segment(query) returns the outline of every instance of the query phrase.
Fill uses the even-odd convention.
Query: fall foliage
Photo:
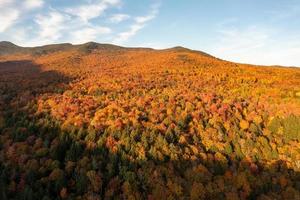
[[[218,59],[203,53],[180,48],[162,50],[121,48],[106,46],[100,48],[85,46],[38,54],[0,55],[0,199],[144,199],[300,199],[300,70],[296,68],[266,67],[232,63]]]

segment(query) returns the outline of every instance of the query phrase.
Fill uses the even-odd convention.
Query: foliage
[[[98,45],[90,43],[83,46],[78,51],[73,48],[36,55],[9,55],[0,57],[0,199],[178,199],[299,199],[300,155],[300,103],[299,99],[300,71],[294,68],[263,67],[237,64],[216,59],[208,55],[181,48],[158,51],[147,49],[129,49]]]

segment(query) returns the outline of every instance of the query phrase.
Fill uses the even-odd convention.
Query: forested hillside
[[[44,200],[55,199],[85,199],[89,200],[112,199],[224,199],[232,200],[239,199],[300,199],[300,68],[271,67],[238,64],[221,60],[202,52],[192,51],[181,47],[163,50],[128,48],[92,43],[76,46],[68,44],[25,49],[6,43],[1,43],[0,66],[0,199]]]

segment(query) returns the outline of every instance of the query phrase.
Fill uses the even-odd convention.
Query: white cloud
[[[32,37],[28,40],[22,42],[30,46],[38,45],[42,45],[51,43],[68,42],[76,43],[76,44],[90,41],[99,40],[103,35],[108,34],[112,32],[111,28],[98,25],[94,23],[89,22],[89,20],[99,16],[106,10],[114,6],[117,6],[120,2],[120,0],[100,0],[96,1],[89,1],[89,3],[85,4],[72,8],[67,8],[63,10],[58,10],[54,8],[50,8],[45,14],[39,14],[35,16],[34,21],[37,26],[35,34],[36,34],[36,38]],[[37,1],[35,5],[38,6]]]
[[[148,22],[154,19],[157,15],[159,11],[160,4],[153,4],[151,8],[151,12],[147,15],[143,16],[139,16],[134,19],[134,24],[131,25],[128,31],[123,32],[119,33],[115,39],[114,38],[113,43],[120,44],[122,44],[128,41],[131,37],[135,36],[138,32],[139,31],[145,27],[147,23]]]
[[[31,46],[43,45],[52,43],[71,42],[76,44],[91,41],[104,41],[110,43],[122,43],[127,41],[134,36],[148,24],[152,20],[157,16],[159,9],[159,4],[152,5],[148,14],[135,17],[122,12],[121,7],[124,0],[84,0],[85,3],[73,5],[63,8],[58,8],[53,4],[48,1],[42,0],[25,0],[21,1],[15,0],[0,0],[0,40],[7,40],[15,42],[20,45]],[[133,23],[131,24],[117,27],[117,24],[127,20]],[[120,13],[114,14],[108,12],[117,7]],[[102,20],[95,19],[101,16]],[[101,25],[101,20],[106,25]]]
[[[4,8],[5,7],[14,3],[14,0],[0,0],[0,9]]]
[[[15,2],[11,0],[0,0],[0,23],[1,21],[0,29],[0,33],[1,33],[5,31],[9,28],[15,23],[19,16],[20,15],[19,10],[15,9],[14,8],[14,4]]]
[[[118,43],[122,44],[124,42],[128,41],[129,39],[130,38],[137,34],[138,31],[144,28],[145,25],[143,24],[133,24],[128,31],[123,32],[119,33],[117,38],[115,39],[114,39],[113,43]]]
[[[83,21],[87,22],[90,20],[94,18],[96,18],[103,14],[104,11],[113,6],[117,6],[120,5],[120,0],[98,0],[98,1],[90,3],[91,4],[85,4],[72,8],[68,8],[64,11],[74,16],[76,16],[83,20]]]
[[[111,29],[106,27],[89,27],[85,28],[82,29],[78,30],[77,30],[71,33],[70,39],[70,43],[71,42],[75,44],[79,44],[88,42],[93,41],[94,41],[98,38],[97,37],[103,36],[102,35],[111,33]]]
[[[49,14],[43,15],[38,15],[35,20],[35,21],[39,27],[38,35],[36,41],[39,41],[39,45],[47,44],[49,43],[70,42],[76,44],[88,42],[97,40],[103,36],[112,32],[112,30],[108,27],[101,26],[95,25],[82,21],[82,20],[62,12],[56,10],[52,10]],[[38,44],[34,41],[30,42],[30,46]]]
[[[170,48],[174,47],[174,44],[170,44],[162,42],[154,41],[156,42],[145,42],[139,43],[134,45],[134,47],[142,47],[151,48],[159,50]]]
[[[47,15],[38,15],[35,21],[39,26],[40,27],[40,31],[38,35],[40,40],[53,41],[54,41],[60,38],[62,34],[62,32],[61,32],[65,27],[66,22],[70,19],[68,15],[64,15],[61,13],[56,11],[52,11]]]
[[[278,65],[291,66],[296,65],[300,66],[300,57],[297,55],[300,55],[300,44],[293,41],[300,41],[300,36],[296,36],[300,34],[286,36],[286,38],[278,38],[278,35],[282,35],[287,34],[280,31],[282,30],[278,30],[269,28],[265,28],[254,26],[250,26],[245,28],[232,27],[219,30],[219,37],[216,41],[217,45],[211,47],[209,51],[212,54],[223,59],[243,63],[257,64],[268,65]]]
[[[19,11],[11,8],[6,8],[8,9],[0,9],[0,19],[1,23],[0,28],[0,33],[4,32],[5,31],[9,28],[15,23],[18,18],[20,14]]]
[[[259,48],[264,46],[265,44],[268,40],[270,36],[267,30],[260,29],[254,26],[241,30],[242,29],[233,28],[225,29],[218,31],[221,35],[220,39],[219,37],[219,42],[224,45],[220,46],[219,46],[218,50],[222,52],[233,52],[231,51],[247,52],[250,50]]]
[[[136,17],[135,20],[137,23],[142,24],[147,22],[155,18],[158,12],[158,10],[153,10],[149,15],[145,16]]]
[[[24,8],[29,9],[33,9],[42,7],[44,5],[44,1],[42,0],[26,0],[22,3],[24,4]]]
[[[109,18],[110,22],[115,23],[119,23],[126,20],[130,18],[130,16],[126,14],[116,14],[112,16],[111,16],[110,20]]]
[[[160,4],[153,4],[151,7],[151,11],[148,15],[144,16],[140,16],[135,18],[136,23],[139,24],[144,24],[148,22],[149,21],[150,21],[156,17],[159,11]]]
[[[12,27],[12,26],[16,24],[21,17],[29,10],[40,7],[44,4],[42,0],[26,0],[21,3],[18,2],[14,0],[0,0],[0,20],[1,24],[0,29],[0,33],[1,33]]]

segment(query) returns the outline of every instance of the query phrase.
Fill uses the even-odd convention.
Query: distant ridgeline
[[[76,50],[82,53],[90,53],[94,50],[110,50],[114,51],[121,50],[154,50],[150,48],[133,48],[123,47],[115,45],[109,44],[102,44],[94,42],[89,42],[84,44],[74,45],[73,45],[69,43],[55,44],[36,47],[22,47],[6,41],[2,41],[1,43],[0,41],[0,55],[19,54],[23,54],[38,55],[36,56],[62,51]],[[186,51],[194,52],[208,56],[212,56],[204,52],[191,50],[183,47],[173,47],[175,48],[166,49],[167,51],[188,52]]]
[[[69,43],[58,44],[48,45],[37,47],[21,47],[14,44],[10,42],[7,42],[3,41],[5,42],[0,42],[0,55],[19,54],[20,54],[42,55],[61,51],[76,50],[77,50],[84,53],[88,53],[95,49],[108,49],[113,50],[120,49],[123,47],[114,46],[116,45],[104,44],[100,44],[92,42],[80,45],[73,45]]]

